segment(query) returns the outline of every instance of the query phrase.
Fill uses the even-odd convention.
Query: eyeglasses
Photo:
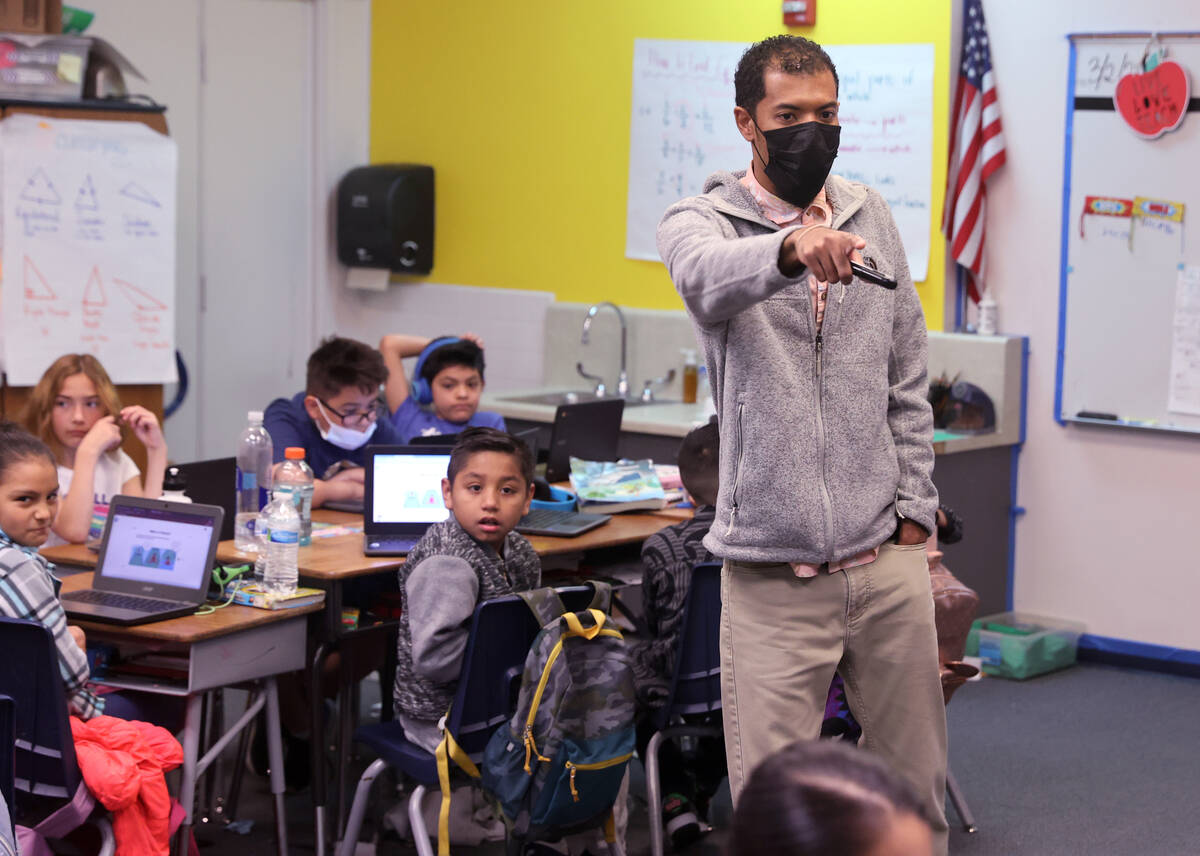
[[[338,411],[331,405],[319,397],[314,396],[329,412],[337,416],[343,425],[347,427],[355,427],[368,425],[376,421],[380,417],[381,405],[377,400],[370,409],[364,411],[354,410],[346,412]]]

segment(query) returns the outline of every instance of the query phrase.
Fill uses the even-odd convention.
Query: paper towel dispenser
[[[339,260],[346,266],[384,268],[401,273],[428,274],[433,265],[434,221],[434,171],[432,166],[413,164],[376,164],[351,169],[340,181],[337,196],[337,248]]]

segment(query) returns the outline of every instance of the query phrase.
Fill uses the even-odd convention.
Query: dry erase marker
[[[1082,410],[1077,413],[1077,418],[1102,420],[1115,422],[1120,420],[1116,414],[1086,410]]]

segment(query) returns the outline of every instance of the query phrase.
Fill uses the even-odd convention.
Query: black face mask
[[[837,155],[840,138],[840,126],[813,121],[761,132],[766,142],[768,156],[764,171],[773,184],[779,197],[801,209],[807,208],[820,192]]]

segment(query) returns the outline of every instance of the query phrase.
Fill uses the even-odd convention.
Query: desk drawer
[[[232,685],[241,682],[305,668],[307,616],[299,615],[292,618],[256,627],[233,634],[195,643],[192,648],[190,670],[189,689],[194,692]]]

